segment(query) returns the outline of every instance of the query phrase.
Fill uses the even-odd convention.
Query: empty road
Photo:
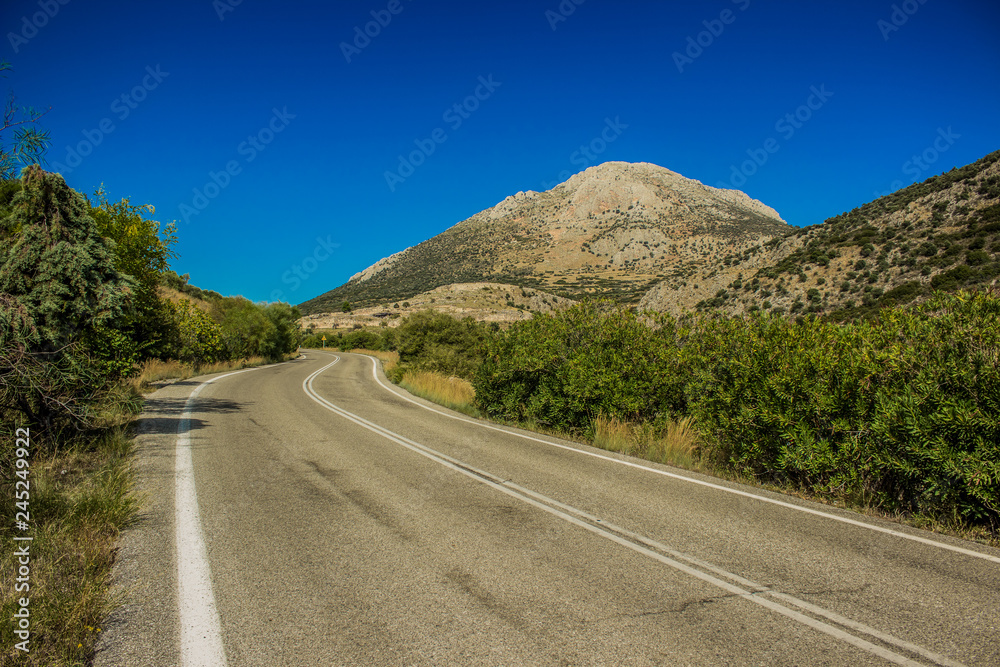
[[[139,477],[146,500],[140,521],[124,535],[116,572],[126,603],[108,622],[95,664],[103,665],[1000,665],[1000,551],[832,508],[465,417],[413,397],[388,383],[369,357],[310,351],[295,361],[238,373],[179,382],[149,396],[139,439]]]

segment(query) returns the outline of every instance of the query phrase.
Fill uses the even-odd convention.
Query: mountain
[[[520,192],[426,241],[384,259],[352,277],[347,283],[300,306],[305,314],[339,312],[344,301],[370,309],[372,318],[405,301],[444,307],[432,291],[454,284],[487,283],[497,291],[491,296],[479,288],[450,290],[448,308],[481,319],[511,320],[520,312],[560,307],[586,296],[607,297],[645,309],[675,313],[707,309],[735,315],[760,309],[793,315],[811,313],[847,318],[862,316],[884,306],[921,301],[933,291],[996,285],[1000,274],[1000,154],[998,150],[972,164],[940,174],[810,227],[794,228],[784,223],[776,211],[738,191],[712,188],[654,164],[611,162],[587,169],[547,192]],[[511,306],[509,294],[539,293],[538,297]]]
[[[932,291],[996,285],[1000,270],[1000,150],[966,166],[938,175],[810,227],[798,229],[704,264],[694,275],[669,277],[651,289],[640,301],[641,308],[678,313],[686,309],[709,309],[735,314],[757,309],[772,309],[789,314],[814,313],[845,317],[859,316],[884,306],[908,303],[925,299]]]
[[[692,275],[720,256],[742,254],[751,247],[785,235],[790,228],[775,210],[739,191],[714,188],[650,163],[609,162],[587,169],[547,192],[520,192],[454,226],[435,237],[383,259],[353,277],[345,284],[299,306],[305,314],[339,311],[344,300],[356,307],[391,305],[442,286],[459,283],[499,283],[552,292],[566,298],[609,297],[625,303],[636,303],[654,285],[671,276]]]

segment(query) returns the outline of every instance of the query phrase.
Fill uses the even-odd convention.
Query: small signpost
[[[323,349],[325,349],[325,344],[326,340],[327,340],[325,335],[323,335],[321,340],[323,341]]]

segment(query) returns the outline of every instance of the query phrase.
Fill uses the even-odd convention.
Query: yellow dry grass
[[[37,454],[31,462],[30,618],[31,633],[28,654],[16,649],[12,623],[0,629],[0,664],[33,667],[66,667],[89,664],[104,621],[120,601],[110,582],[119,531],[135,519],[141,501],[135,492],[135,477],[132,465],[134,447],[126,428],[115,428],[89,442],[80,442],[57,454]],[[0,569],[12,573],[19,565],[15,547],[24,545],[13,541],[13,530],[0,537]],[[0,587],[0,606],[9,618],[21,607],[20,600],[27,594],[16,591],[12,585]],[[13,494],[0,502],[0,513],[14,517]]]
[[[664,427],[657,429],[648,424],[633,424],[614,418],[599,416],[594,423],[594,446],[604,449],[656,462],[688,468],[698,468],[698,435],[690,417],[670,422]]]
[[[146,393],[157,390],[153,383],[169,379],[183,380],[198,375],[203,375],[236,370],[249,367],[259,366],[268,362],[262,357],[252,357],[246,359],[197,365],[172,360],[164,361],[152,359],[145,362],[140,369],[136,376],[131,379],[132,386],[139,392]]]
[[[395,351],[370,350],[359,348],[351,350],[352,353],[362,354],[374,357],[382,361],[383,365],[383,370],[387,375],[399,362],[399,353]]]
[[[427,399],[463,413],[478,416],[478,412],[474,406],[475,400],[475,391],[471,383],[466,380],[455,377],[449,377],[438,373],[427,371],[409,371],[403,377],[399,385],[413,394]]]

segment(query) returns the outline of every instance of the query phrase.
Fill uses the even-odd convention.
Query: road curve
[[[149,397],[139,439],[140,487],[148,497],[142,517],[124,536],[115,575],[126,601],[105,627],[96,665],[647,665],[817,664],[1000,665],[1000,551],[859,515],[456,415],[389,386],[369,357],[311,351],[299,360],[245,372],[176,383]]]

